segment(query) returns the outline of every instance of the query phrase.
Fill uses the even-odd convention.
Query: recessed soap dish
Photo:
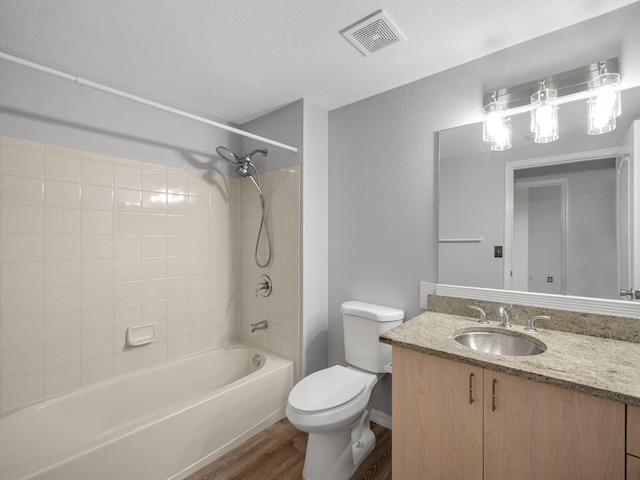
[[[140,346],[154,342],[158,337],[156,325],[152,323],[136,326],[128,327],[126,331],[126,343],[130,346]]]

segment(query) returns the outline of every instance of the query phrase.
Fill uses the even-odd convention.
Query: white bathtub
[[[192,356],[170,363],[118,377],[26,407],[0,418],[0,480],[71,480],[80,479],[103,480],[154,480],[183,478],[285,416],[287,396],[293,385],[293,363],[242,345],[235,345]],[[262,364],[256,368],[253,363],[253,355],[259,355]]]

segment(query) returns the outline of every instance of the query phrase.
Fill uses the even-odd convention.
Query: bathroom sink
[[[459,343],[472,349],[478,351],[500,355],[509,356],[528,356],[542,354],[546,349],[546,345],[538,340],[526,335],[507,330],[481,329],[483,330],[465,330],[455,334],[453,338]]]

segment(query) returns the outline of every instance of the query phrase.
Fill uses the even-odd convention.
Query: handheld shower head
[[[229,163],[234,164],[241,162],[241,159],[235,154],[225,147],[223,146],[218,146],[216,149],[217,154],[221,157],[229,162]]]

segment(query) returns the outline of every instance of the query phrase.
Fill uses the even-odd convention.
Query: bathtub
[[[243,441],[285,416],[287,396],[293,385],[293,363],[243,345],[234,345],[191,356],[166,364],[117,377],[19,409],[0,418],[0,480],[70,480],[81,479],[104,480],[142,480],[181,479],[233,448]]]

